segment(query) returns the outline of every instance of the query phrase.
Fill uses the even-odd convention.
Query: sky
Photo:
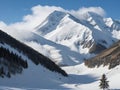
[[[120,10],[119,12],[120,4],[120,0],[0,0],[0,21],[2,21],[7,24],[11,24],[17,22],[21,22],[23,19],[23,17],[29,14],[32,14],[32,7],[39,6],[37,5],[44,6],[53,6],[60,7],[66,10],[78,10],[83,7],[101,7],[106,13],[106,17],[111,17],[115,19],[120,19]]]

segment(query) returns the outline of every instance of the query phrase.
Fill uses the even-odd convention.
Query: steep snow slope
[[[16,31],[16,33],[14,33],[15,31],[14,30],[10,31],[5,31],[22,42],[26,44],[34,49],[39,52],[48,57],[57,64],[62,65],[75,65],[79,63],[82,63],[84,58],[86,57],[86,58],[90,57],[89,54],[84,55],[83,53],[83,55],[71,50],[70,48],[63,45],[58,44],[44,38],[34,33],[35,32],[26,31],[20,32],[22,31]]]
[[[36,27],[37,30],[39,27],[40,31],[38,29],[39,33],[40,34],[45,35],[49,33],[55,29],[56,29],[57,25],[60,23],[61,19],[65,17],[66,15],[66,13],[62,13],[57,11],[54,11],[54,14],[50,14],[49,17],[47,17],[45,21],[41,22],[43,23]]]
[[[87,17],[86,20],[80,20],[68,13],[57,11],[55,11],[49,15],[44,22],[46,23],[41,23],[36,29],[36,33],[37,33],[50,40],[66,46],[71,48],[73,50],[80,53],[80,54],[97,53],[105,49],[106,48],[110,47],[115,41],[116,43],[116,39],[112,37],[112,33],[108,30],[110,30],[106,24],[105,25],[104,18],[94,13],[90,12],[87,13]]]
[[[65,80],[66,78],[60,75],[53,73],[50,71],[44,68],[40,65],[37,66],[30,61],[28,61],[29,67],[28,69],[24,70],[21,74],[13,76],[10,78],[0,78],[0,86],[16,87],[25,88],[45,88],[43,89],[47,88],[45,89],[50,88],[48,89],[55,88],[62,88],[64,87],[60,86],[63,82],[64,78]]]
[[[0,64],[0,68],[4,67],[3,68],[3,70],[1,68],[0,71],[0,75],[4,74],[5,73],[8,72],[11,74],[12,74],[9,78],[3,77],[5,76],[0,77],[0,86],[4,86],[21,87],[29,87],[50,88],[63,88],[59,85],[63,82],[61,79],[66,77],[62,77],[68,75],[59,67],[56,64],[46,57],[37,52],[31,48],[19,42],[5,33],[1,31],[0,31]],[[16,59],[15,57],[16,55],[20,57],[22,61],[23,60],[27,60],[27,64],[29,65],[27,67],[24,71],[23,69],[21,63],[20,59]],[[10,53],[14,53],[13,54],[9,54],[3,52],[4,49]],[[13,55],[10,57],[5,55]],[[55,85],[57,87],[52,87]],[[2,46],[3,49],[1,49]],[[3,73],[2,72],[4,71],[4,73]],[[50,84],[45,84],[48,83]],[[10,58],[7,58],[8,57]],[[11,60],[12,59],[14,60]],[[60,74],[57,74],[58,73]]]
[[[105,19],[104,19],[106,26],[108,26],[109,27],[111,32],[112,32],[112,36],[115,38],[120,40],[120,21],[115,20],[111,18],[107,18]]]
[[[32,59],[30,60],[34,62],[33,63],[37,65],[40,64],[50,70],[53,71],[63,74],[63,75],[66,74],[65,77],[67,74],[62,70],[61,70],[59,66],[58,66],[52,61],[50,59],[39,53],[33,49],[18,41],[7,34],[1,31],[0,32],[0,43],[3,44],[3,49],[6,44],[11,47],[16,49],[20,52],[19,53],[25,54],[29,59]],[[12,52],[14,52],[13,50]]]

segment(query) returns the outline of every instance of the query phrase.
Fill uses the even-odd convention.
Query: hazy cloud
[[[88,12],[93,12],[99,14],[100,16],[104,16],[105,15],[105,11],[100,7],[91,7],[85,8],[87,7],[79,8],[81,9],[74,11],[76,10],[71,10],[67,11],[69,10],[64,10],[63,8],[54,6],[44,6],[38,5],[31,8],[32,13],[27,15],[23,16],[23,18],[22,22],[18,22],[8,25],[7,26],[4,22],[0,22],[0,29],[5,29],[6,26],[6,29],[13,30],[30,30],[30,31],[41,23],[49,14],[55,10],[64,11],[65,13],[65,11],[70,13],[77,17],[77,18],[82,19],[80,18],[85,18],[84,14]]]
[[[23,18],[22,22],[17,22],[9,25],[9,27],[11,27],[21,30],[27,29],[25,30],[31,30],[35,27],[39,25],[49,14],[55,10],[59,10],[62,11],[63,9],[59,7],[51,6],[44,6],[38,5],[36,6],[35,6],[31,8],[32,14],[30,14],[23,16]]]
[[[106,13],[105,12],[103,8],[99,7],[84,7],[80,8],[81,9],[74,11],[76,10],[71,10],[70,12],[75,16],[80,19],[84,19],[87,18],[87,14],[88,12],[92,12],[97,14],[103,17],[104,17]]]
[[[7,25],[2,21],[0,21],[0,29],[4,29]]]

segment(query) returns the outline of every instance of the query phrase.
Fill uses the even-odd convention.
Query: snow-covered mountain
[[[35,32],[33,32],[25,30],[7,30],[7,34],[8,32],[10,35],[24,43],[33,48],[37,51],[41,53],[49,58],[57,64],[60,65],[74,65],[83,62],[84,59],[87,59],[96,55],[96,54],[109,47],[115,42],[118,40],[119,35],[115,35],[115,33],[119,32],[119,22],[115,21],[107,20],[110,18],[104,18],[94,13],[90,12],[89,12],[85,15],[86,19],[82,20],[77,19],[76,17],[68,13],[59,11],[55,11],[49,15],[48,16],[40,25],[35,28]],[[116,24],[112,25],[111,23],[109,22],[113,22]],[[114,29],[113,27],[114,25]]]
[[[85,66],[83,61],[84,59],[88,59],[98,54],[105,49],[108,48],[120,39],[120,22],[111,18],[104,18],[99,15],[92,12],[88,12],[84,14],[85,18],[83,19],[79,19],[77,18],[73,15],[66,12],[56,11],[55,11],[49,15],[48,16],[39,26],[36,26],[34,31],[22,30],[3,30],[6,32],[16,39],[18,40],[10,39],[8,38],[12,38],[4,33],[5,32],[0,31],[0,50],[9,53],[13,52],[12,56],[16,55],[21,58],[20,62],[24,61],[23,64],[14,63],[11,64],[12,67],[17,67],[18,69],[17,68],[14,76],[13,74],[15,73],[10,73],[12,75],[10,79],[6,78],[1,78],[0,76],[0,89],[9,89],[7,88],[15,89],[19,88],[31,90],[40,89],[72,89],[89,90],[87,89],[94,90],[99,90],[99,80],[101,76],[103,73],[107,76],[110,83],[110,88],[116,89],[120,89],[119,82],[120,84],[120,80],[118,80],[120,73],[119,75],[120,70],[120,66],[117,66],[111,69],[108,69],[109,62],[106,67],[105,65],[103,68],[103,64],[98,68],[99,67],[92,68],[92,69]],[[114,49],[118,50],[118,52],[112,54],[115,56],[115,57],[119,55],[119,48],[115,47]],[[6,74],[3,75],[9,77],[9,73],[7,73],[10,70],[5,68]],[[2,63],[0,61],[0,67],[4,64],[3,59],[0,59]],[[108,51],[102,54],[108,55],[109,50],[112,51],[110,50],[112,49],[107,49]],[[63,74],[61,75],[56,73],[49,71],[51,70],[59,73]],[[22,73],[18,75],[15,74],[17,74],[20,69]],[[68,77],[63,77],[62,75],[66,75],[68,74]],[[60,68],[55,64],[57,64],[62,67]],[[1,72],[4,68],[0,69]],[[117,61],[116,57],[115,59],[114,57],[115,61]],[[21,43],[17,42],[20,41]],[[8,59],[7,62],[9,62]],[[64,73],[66,72],[67,74]]]
[[[68,13],[59,11],[55,11],[49,15],[40,25],[35,28],[37,33],[42,36],[50,40],[55,42],[69,47],[73,50],[80,53],[81,54],[94,53],[98,53],[105,49],[109,47],[115,42],[116,42],[118,38],[117,35],[115,38],[115,31],[119,31],[120,29],[120,23],[117,21],[111,20],[113,21],[107,20],[110,18],[104,18],[99,15],[95,14],[96,13],[90,12],[86,13],[86,19],[82,20],[78,19],[72,15]],[[111,25],[111,22],[115,22],[113,23]]]
[[[43,77],[42,82],[45,84],[46,82],[53,83],[51,84],[56,83],[51,80],[46,80],[48,79],[46,75],[51,74],[49,75],[50,77],[48,78],[53,78],[50,76],[54,76],[57,78],[53,79],[56,80],[64,76],[68,76],[67,73],[58,66],[48,58],[39,53],[31,48],[20,42],[13,38],[7,34],[0,30],[0,82],[1,80],[0,85],[5,85],[12,86],[17,85],[19,87],[20,85],[20,87],[24,85],[26,87],[31,84],[32,87],[37,86],[38,86],[39,81],[41,83],[41,87],[42,85],[41,81],[37,80],[36,82],[36,78],[42,77],[41,75],[46,76],[44,77]],[[32,83],[28,81],[33,81],[34,84],[32,86]],[[25,79],[24,83],[23,84],[21,80],[23,80]],[[61,75],[54,74],[56,73],[54,72],[61,74]],[[35,73],[38,76],[34,76]],[[6,77],[9,77],[9,79],[6,79]],[[20,74],[20,76],[18,75],[16,74]],[[48,88],[49,86],[46,85]],[[31,76],[30,77],[30,78],[27,77]],[[28,74],[32,74],[30,75]],[[58,77],[56,77],[57,75]],[[33,74],[33,77],[32,75]]]
[[[9,31],[9,30],[7,31],[6,29],[7,34],[8,33],[15,38],[20,41],[36,50],[38,52],[49,58],[57,64],[61,66],[68,65],[75,65],[83,62],[84,57],[87,57],[87,55],[81,54],[81,55],[78,53],[72,50],[68,47],[60,44],[58,44],[52,41],[48,40],[43,37],[42,37],[35,33],[30,31],[21,31],[17,30],[19,31],[13,30]]]

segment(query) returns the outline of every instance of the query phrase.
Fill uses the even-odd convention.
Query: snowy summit
[[[14,90],[18,89],[23,90],[23,89],[27,90],[32,89],[36,90],[37,89],[67,89],[90,90],[100,90],[103,84],[100,85],[100,79],[102,84],[102,80],[101,78],[103,74],[107,80],[110,89],[120,89],[120,80],[118,79],[120,75],[120,51],[119,53],[120,45],[120,22],[111,18],[106,18],[99,14],[92,11],[88,11],[82,14],[82,18],[78,18],[75,13],[69,11],[63,10],[60,8],[57,10],[51,10],[44,20],[40,21],[40,23],[35,24],[32,22],[30,22],[34,27],[29,30],[24,28],[23,30],[19,29],[22,27],[16,28],[19,24],[28,27],[25,23],[30,16],[25,17],[25,22],[9,25],[4,25],[2,22],[2,30],[0,30],[0,89],[10,89]],[[35,15],[39,13],[34,11]],[[37,8],[33,8],[33,10]],[[49,7],[44,7],[47,8]]]

